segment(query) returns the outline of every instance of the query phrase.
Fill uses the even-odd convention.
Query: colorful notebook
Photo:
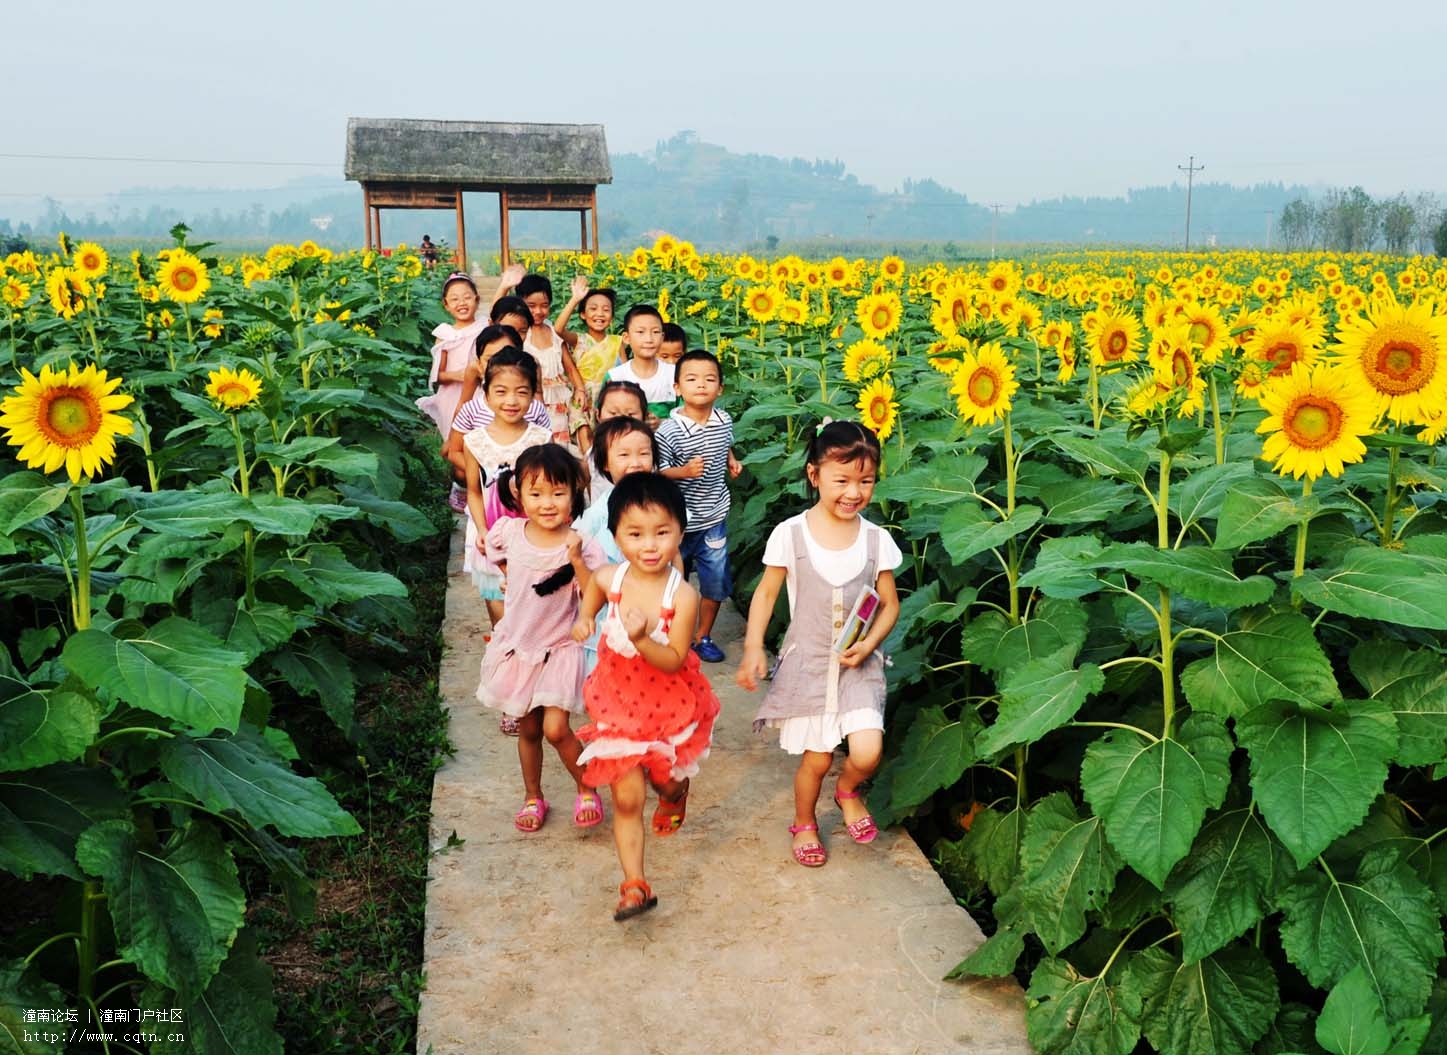
[[[833,646],[835,652],[842,653],[867,634],[877,614],[880,603],[880,596],[872,587],[865,587],[853,606]]]

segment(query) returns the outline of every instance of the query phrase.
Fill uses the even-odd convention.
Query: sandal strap
[[[857,790],[852,792],[846,792],[836,789],[835,796],[835,800],[849,800],[861,798],[860,794]]]
[[[652,894],[651,886],[646,880],[638,879],[629,879],[621,883],[619,889],[620,896],[627,897],[630,890],[636,890],[641,893],[643,900],[647,900]]]
[[[820,829],[817,823],[812,823],[801,825],[790,825],[788,830],[792,834],[797,834],[806,831],[812,831],[816,832]]]

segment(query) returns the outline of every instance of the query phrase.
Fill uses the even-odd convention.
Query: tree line
[[[1376,200],[1358,185],[1348,189],[1331,189],[1318,199],[1296,198],[1283,207],[1277,226],[1281,247],[1290,250],[1328,249],[1349,252],[1368,251],[1379,248],[1390,254],[1431,253],[1447,257],[1447,210],[1435,194],[1420,193],[1410,198],[1405,194]]]

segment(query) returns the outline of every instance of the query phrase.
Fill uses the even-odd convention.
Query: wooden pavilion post
[[[500,216],[501,256],[501,266],[504,270],[510,264],[510,235],[509,212],[509,200],[508,191],[504,188],[499,191]]]
[[[467,271],[467,265],[463,195],[460,185],[456,191],[457,243],[457,250],[458,256],[457,269],[461,271]]]
[[[377,246],[377,251],[380,253],[383,247],[380,223],[380,217],[381,207],[377,205],[374,209],[374,222]]]
[[[368,251],[373,249],[371,218],[372,210],[370,198],[370,191],[367,185],[363,183],[364,215],[365,247]]]
[[[588,246],[587,209],[579,209],[580,229],[580,252],[588,252]]]
[[[591,200],[592,253],[596,257],[599,252],[599,244],[597,199],[596,186],[592,189]]]

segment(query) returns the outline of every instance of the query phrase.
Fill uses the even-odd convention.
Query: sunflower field
[[[1437,464],[1447,426],[1447,266],[1436,259],[1330,255],[1089,253],[966,265],[706,257],[668,236],[623,257],[533,259],[532,266],[618,288],[620,306],[650,300],[724,362],[725,392],[746,470],[735,491],[730,533],[742,604],[757,580],[769,527],[807,505],[801,462],[808,432],[824,417],[861,419],[884,440],[885,462],[871,514],[905,541],[901,622],[892,639],[886,760],[869,797],[880,823],[907,821],[959,898],[994,924],[988,942],[957,966],[953,978],[1016,975],[1027,989],[1028,1038],[1044,1054],[1125,1055],[1141,1046],[1170,1055],[1447,1051],[1442,915],[1447,909],[1447,635],[1447,468]]]
[[[428,347],[413,287],[432,305],[436,290],[415,256],[333,255],[314,245],[276,246],[262,258],[221,262],[178,229],[174,249],[114,257],[99,245],[63,239],[58,252],[14,254],[0,264],[5,323],[0,424],[8,444],[0,473],[0,870],[12,909],[0,932],[0,1051],[140,1050],[120,1042],[74,1047],[41,1038],[138,1024],[127,1008],[176,1016],[139,1023],[162,1037],[148,1051],[280,1053],[271,970],[259,956],[249,893],[259,890],[306,920],[317,896],[300,851],[303,841],[356,835],[360,827],[332,790],[357,770],[384,772],[388,761],[367,762],[368,735],[355,708],[361,690],[380,677],[372,654],[394,657],[417,620],[402,574],[410,545],[451,525],[440,502],[435,430],[422,430],[415,405],[419,349]],[[161,1022],[181,1023],[175,1044]]]
[[[806,506],[802,460],[808,434],[824,417],[861,419],[882,438],[886,460],[870,514],[903,541],[902,618],[892,640],[886,761],[869,795],[880,823],[905,823],[991,936],[951,977],[1016,976],[1026,988],[1029,1040],[1042,1053],[1391,1053],[1447,1051],[1442,912],[1447,911],[1447,660],[1447,526],[1438,456],[1447,428],[1447,266],[1434,259],[1328,254],[1056,254],[966,265],[708,255],[666,236],[624,256],[535,255],[529,268],[617,289],[620,307],[648,300],[721,359],[744,472],[733,493],[732,559],[745,605],[771,525]],[[3,262],[10,367],[0,419],[12,456],[0,469],[0,592],[6,595],[0,700],[0,869],[71,886],[63,929],[0,955],[0,1006],[101,1005],[120,987],[166,995],[188,1009],[195,1051],[222,1051],[239,1030],[272,1036],[265,973],[245,921],[236,860],[263,860],[280,884],[295,880],[296,842],[355,830],[319,778],[326,764],[288,733],[299,700],[349,730],[346,642],[387,638],[411,616],[386,554],[435,526],[415,508],[417,396],[425,376],[421,316],[440,284],[408,254],[335,256],[308,244],[223,263],[185,247],[123,265],[93,244]]]

